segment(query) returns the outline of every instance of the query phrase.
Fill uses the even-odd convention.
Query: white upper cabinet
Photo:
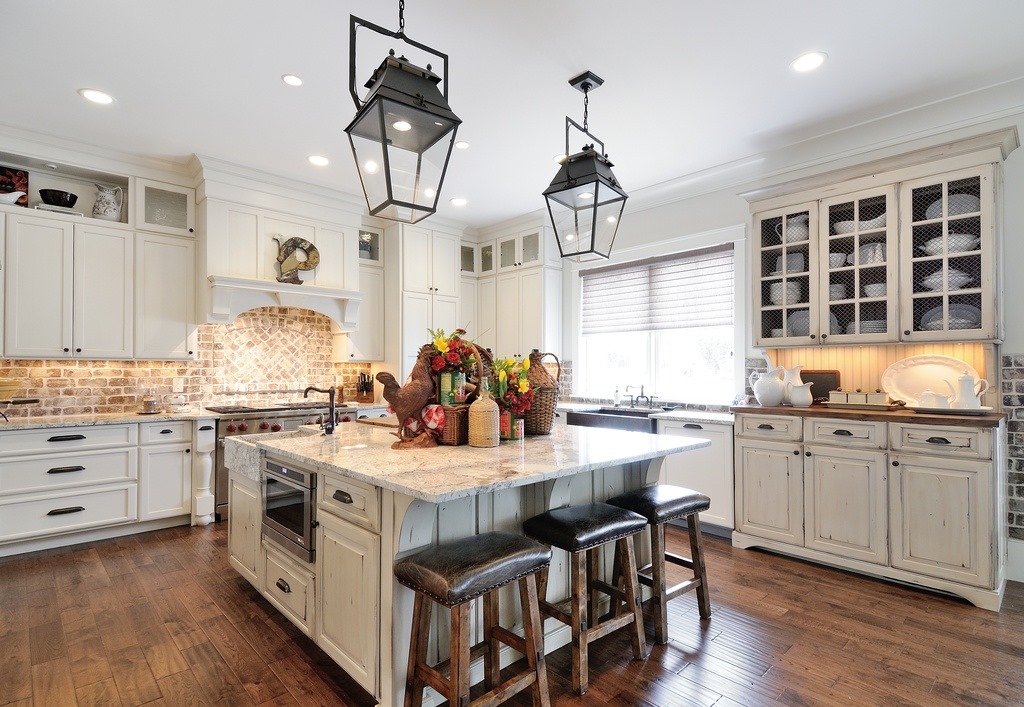
[[[541,265],[560,266],[557,248],[551,241],[554,237],[549,237],[548,229],[541,227],[501,237],[496,240],[497,272],[506,272],[521,268]]]
[[[195,237],[195,189],[168,184],[140,178],[134,180],[135,227],[141,230],[188,237]]]
[[[497,265],[495,249],[495,241],[488,241],[479,245],[479,263],[478,274],[482,276],[491,275],[495,274]]]
[[[402,276],[403,290],[458,298],[460,285],[459,265],[461,241],[458,236],[440,231],[434,231],[402,224]]]
[[[351,362],[380,361],[384,359],[384,272],[379,267],[365,266],[360,269],[360,291],[363,297],[359,307],[358,328],[345,336],[348,342],[347,356],[341,360]]]
[[[135,257],[135,359],[194,359],[197,348],[197,314],[196,307],[195,244],[194,240],[149,234],[139,234],[136,240]]]

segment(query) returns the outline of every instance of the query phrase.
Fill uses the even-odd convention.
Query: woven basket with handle
[[[525,414],[525,435],[545,435],[550,433],[559,395],[560,363],[556,355],[552,353],[542,353],[535,350],[529,355],[530,365],[527,376],[534,394],[530,408]],[[553,377],[543,364],[543,359],[549,356],[555,359],[556,372]]]

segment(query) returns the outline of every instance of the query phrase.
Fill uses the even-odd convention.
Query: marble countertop
[[[164,412],[153,414],[125,413],[113,413],[89,415],[59,416],[49,416],[25,418],[11,418],[6,423],[0,418],[0,435],[5,430],[76,427],[145,422],[158,422],[188,420],[216,419],[218,415],[193,407],[189,413],[174,413]]]
[[[683,452],[710,445],[707,440],[572,426],[555,426],[550,435],[529,436],[520,442],[502,442],[498,447],[440,446],[429,449],[394,450],[389,447],[396,439],[387,429],[367,424],[343,423],[329,436],[317,434],[314,428],[304,428],[295,432],[228,438],[225,442],[225,461],[232,472],[258,479],[260,450],[277,458],[301,463],[322,472],[335,473],[433,503],[495,491]]]

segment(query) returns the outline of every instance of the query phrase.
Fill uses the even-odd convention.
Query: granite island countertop
[[[229,438],[225,440],[225,462],[232,471],[258,480],[260,453],[310,466],[321,472],[334,473],[429,502],[436,503],[651,459],[710,445],[708,440],[573,426],[555,426],[550,435],[529,436],[520,442],[503,442],[495,448],[476,448],[465,445],[419,449],[393,450],[390,445],[396,438],[385,428],[355,423],[344,423],[331,436],[317,434],[315,428],[304,428],[294,432]]]

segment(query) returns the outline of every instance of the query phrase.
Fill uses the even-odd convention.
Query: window
[[[645,393],[663,400],[682,400],[695,403],[728,404],[734,396],[734,248],[728,244],[620,265],[592,269],[582,273],[581,342],[581,390],[586,396],[611,397],[616,386],[625,394],[625,385],[645,385]]]

